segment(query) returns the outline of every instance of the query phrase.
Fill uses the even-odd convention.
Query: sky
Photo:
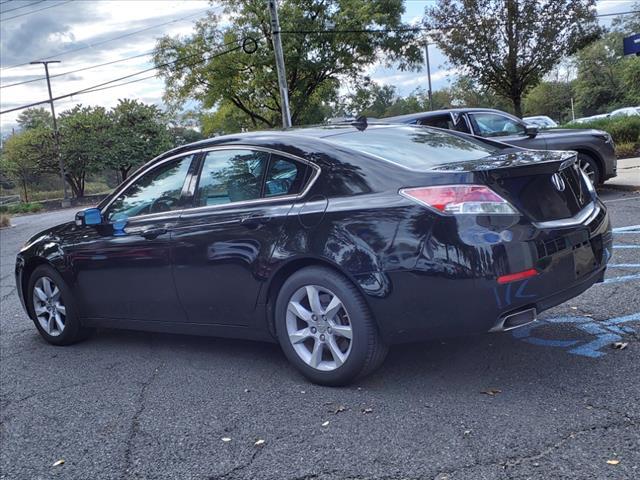
[[[0,111],[48,98],[46,81],[40,80],[18,86],[6,87],[11,84],[44,77],[43,65],[29,65],[30,61],[52,58],[63,62],[49,65],[50,75],[54,75],[126,57],[140,56],[127,61],[57,77],[51,79],[53,96],[62,95],[152,67],[151,56],[145,54],[153,49],[157,38],[166,35],[187,35],[192,32],[194,23],[209,9],[221,10],[216,1],[196,0],[0,0],[0,88]],[[162,106],[163,83],[162,79],[152,78],[147,80],[93,93],[82,94],[55,102],[57,113],[69,108],[78,103],[113,107],[119,98],[132,98]],[[378,83],[395,85],[399,94],[406,95],[418,87],[426,88],[426,72],[404,72],[374,64],[367,73]],[[432,45],[430,51],[433,90],[445,87],[457,75],[446,63],[446,58]],[[418,24],[424,13],[425,7],[433,4],[435,0],[406,0],[403,21]],[[629,10],[634,0],[599,0],[598,13],[611,13]],[[0,115],[0,129],[3,136],[11,132],[19,112]]]

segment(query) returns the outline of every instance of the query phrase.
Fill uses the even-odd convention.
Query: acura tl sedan
[[[375,370],[383,361],[390,344],[485,332],[501,332],[536,321],[538,313],[572,298],[603,279],[612,241],[609,216],[584,172],[577,165],[576,152],[532,151],[486,141],[460,133],[419,126],[362,123],[218,137],[174,149],[146,164],[96,207],[78,212],[74,221],[38,233],[25,244],[17,257],[16,276],[18,291],[26,311],[45,341],[64,346],[85,338],[96,326],[277,341],[291,363],[311,381],[326,385],[344,385]]]

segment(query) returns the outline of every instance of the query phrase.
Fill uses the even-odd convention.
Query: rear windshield
[[[499,150],[472,137],[466,138],[430,128],[411,126],[379,126],[360,131],[352,131],[331,136],[325,138],[325,140],[348,147],[363,153],[369,154],[414,170],[425,170],[437,165],[475,160],[486,157]]]

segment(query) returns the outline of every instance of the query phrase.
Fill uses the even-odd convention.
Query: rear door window
[[[258,199],[261,197],[262,181],[269,157],[269,153],[242,149],[230,150],[225,149],[208,152],[204,159],[196,196],[196,207],[218,205]]]
[[[470,118],[478,135],[485,137],[494,137],[516,135],[525,135],[525,126],[515,120],[500,114],[492,113],[474,113],[469,115]]]

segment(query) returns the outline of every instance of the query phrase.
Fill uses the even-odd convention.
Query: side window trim
[[[245,205],[258,205],[264,203],[270,203],[279,201],[296,200],[304,197],[309,191],[321,173],[321,168],[317,165],[307,160],[295,155],[266,147],[262,147],[241,144],[221,145],[202,149],[198,151],[199,155],[193,200],[194,200],[204,165],[204,160],[209,152],[224,150],[248,150],[269,153],[267,165],[262,175],[261,198],[243,201],[232,202],[218,205],[194,206],[182,209],[180,212],[204,211],[208,210],[229,209]],[[310,168],[312,172],[306,180],[305,186],[301,192],[297,194],[286,195],[270,197],[263,197],[266,177],[273,155],[278,155],[306,165]]]

